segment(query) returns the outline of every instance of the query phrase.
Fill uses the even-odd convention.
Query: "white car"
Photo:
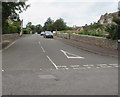
[[[45,33],[46,32],[41,32],[40,36],[41,35],[42,37]]]

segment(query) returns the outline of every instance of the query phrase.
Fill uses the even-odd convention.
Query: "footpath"
[[[113,49],[103,48],[98,46],[85,43],[82,42],[69,39],[59,38],[60,37],[55,37],[56,39],[61,41],[65,43],[66,44],[79,48],[87,51],[92,52],[97,54],[110,56],[114,57],[118,57],[118,49]],[[118,47],[119,47],[119,46],[118,45]]]

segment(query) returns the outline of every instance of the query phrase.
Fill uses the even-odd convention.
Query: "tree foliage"
[[[115,40],[120,39],[120,13],[119,15],[120,10],[118,13],[118,17],[114,17],[113,20],[115,23],[116,24],[112,24],[106,27],[106,30],[109,34],[107,38],[109,38]]]
[[[26,5],[25,2],[17,2],[19,0],[16,0],[16,2],[6,2],[2,2],[2,19],[3,33],[8,33],[9,29],[7,28],[9,28],[9,24],[7,22],[8,17],[12,17],[10,18],[15,19],[19,20],[19,14],[17,13],[20,13],[27,9],[29,6],[30,5]]]
[[[36,26],[36,31],[39,35],[42,31],[43,30],[41,25],[39,24],[37,25]]]
[[[45,23],[44,24],[43,30],[46,31],[44,30],[49,31],[53,30],[53,27],[52,26],[54,21],[49,17]]]
[[[62,18],[59,19],[58,19],[54,22],[53,26],[54,30],[59,30],[57,31],[65,30],[67,26],[66,25],[66,24]]]

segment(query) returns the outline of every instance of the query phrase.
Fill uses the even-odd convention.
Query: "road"
[[[37,34],[36,34],[29,36],[18,39],[15,43],[8,48],[2,52],[2,85],[3,95],[117,95],[118,93],[118,59],[114,57],[100,55],[85,51],[71,46],[63,43],[62,41],[55,39],[57,38],[51,39],[46,39],[41,36]]]

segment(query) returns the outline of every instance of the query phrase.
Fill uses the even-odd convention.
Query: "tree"
[[[54,21],[49,17],[45,23],[44,22],[43,30],[46,31],[44,30],[51,31],[53,30],[53,25]]]
[[[19,21],[19,14],[17,13],[20,13],[27,9],[29,6],[30,5],[26,5],[25,2],[17,2],[20,0],[16,0],[16,2],[2,2],[2,19],[3,33],[7,33],[8,31],[9,24],[7,22],[8,17],[12,17],[12,19],[18,19]]]
[[[60,30],[65,30],[67,26],[66,25],[66,24],[62,18],[58,19],[53,23],[53,29],[55,30],[62,31]]]
[[[26,26],[26,28],[31,26],[32,24],[32,22],[28,22]]]
[[[32,22],[28,22],[26,26],[26,29],[30,29],[28,30],[30,34],[30,32],[35,33],[36,31],[36,26],[32,25]]]
[[[108,26],[107,26],[106,30],[109,34],[107,38],[109,38],[115,40],[120,39],[120,13],[119,15],[120,10],[118,13],[118,17],[114,17],[113,20],[116,24],[112,24]]]
[[[36,32],[40,34],[42,31],[43,30],[41,25],[39,24],[37,25],[36,26]]]

